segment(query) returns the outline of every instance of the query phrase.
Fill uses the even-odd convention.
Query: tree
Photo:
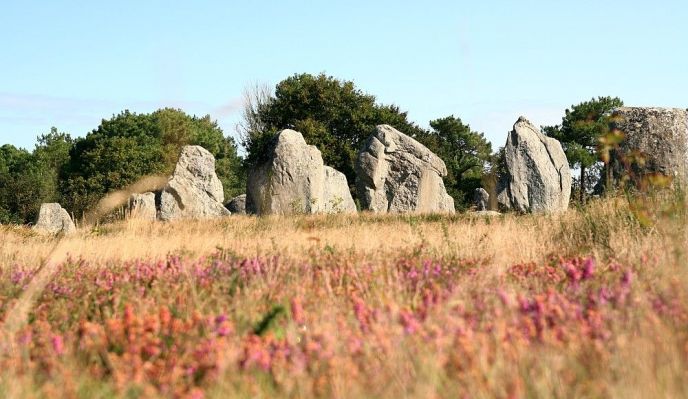
[[[24,149],[18,149],[10,145],[5,145],[0,148],[0,223],[31,223],[37,216],[40,205],[44,200],[52,197],[54,185],[50,183],[47,170],[37,163],[33,155]]]
[[[216,122],[212,121],[209,116],[202,117],[190,116],[178,109],[165,108],[149,114],[138,114],[125,111],[108,120],[103,120],[100,126],[82,138],[76,140],[70,154],[70,160],[64,169],[63,198],[65,207],[79,216],[90,208],[107,193],[124,187],[135,182],[143,176],[152,174],[167,175],[171,173],[178,157],[181,147],[188,144],[201,145],[216,157],[216,170],[228,196],[237,194],[240,189],[242,172],[239,170],[241,162],[238,157],[233,139],[225,137]]]
[[[598,97],[571,107],[571,109],[566,109],[561,125],[542,127],[545,134],[560,141],[567,156],[571,168],[580,168],[580,176],[579,193],[581,203],[585,200],[585,190],[590,184],[586,179],[586,171],[599,161],[597,151],[599,138],[608,133],[609,129],[609,119],[608,112],[617,107],[623,106],[623,101],[617,97]]]
[[[42,200],[42,202],[60,202],[60,192],[59,188],[62,170],[69,162],[71,149],[73,146],[74,142],[70,135],[66,133],[58,131],[56,127],[52,127],[49,133],[38,136],[37,143],[33,152],[34,159],[39,168],[43,170],[45,174],[46,191],[49,193]]]
[[[364,93],[356,88],[353,83],[322,74],[316,76],[308,74],[296,74],[277,84],[274,95],[269,95],[264,89],[258,88],[249,94],[245,106],[242,124],[238,126],[247,155],[247,165],[254,165],[264,159],[267,154],[267,149],[276,134],[283,129],[293,129],[301,132],[308,143],[316,146],[322,153],[324,162],[345,174],[350,185],[353,186],[355,179],[354,164],[358,153],[363,143],[374,131],[376,124],[389,124],[414,138],[423,133],[422,129],[408,121],[406,112],[401,112],[397,106],[377,104],[374,96]]]
[[[492,148],[490,142],[486,140],[483,134],[471,130],[469,125],[465,124],[459,118],[452,116],[430,121],[431,131],[420,136],[419,140],[438,156],[443,159],[447,167],[448,175],[444,179],[448,193],[455,199],[458,208],[465,208],[471,203],[474,190],[482,186],[483,176],[488,172],[493,160],[492,155]]]

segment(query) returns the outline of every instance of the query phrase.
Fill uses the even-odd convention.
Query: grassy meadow
[[[308,398],[543,398],[558,397],[675,398],[688,396],[688,286],[685,206],[680,198],[632,200],[622,197],[594,200],[584,208],[553,215],[335,215],[279,217],[232,217],[213,221],[150,222],[132,219],[85,229],[63,239],[38,235],[27,228],[3,226],[0,231],[0,396],[10,398]]]

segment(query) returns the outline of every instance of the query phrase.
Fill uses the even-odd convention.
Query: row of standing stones
[[[185,146],[166,186],[159,192],[133,194],[128,202],[132,216],[155,220],[195,219],[222,217],[233,213],[274,214],[355,213],[357,209],[344,174],[324,164],[320,151],[314,145],[308,145],[300,133],[287,129],[279,133],[263,162],[251,170],[248,177],[247,192],[224,203],[223,187],[215,172],[215,160],[210,152],[199,146]],[[361,150],[356,163],[356,188],[362,209],[374,212],[395,212],[454,213],[454,200],[447,194],[442,178],[447,175],[447,168],[442,160],[419,142],[388,125],[380,125]],[[521,212],[559,212],[567,209],[571,192],[571,173],[567,159],[560,143],[544,134],[524,117],[519,117],[508,135],[504,151],[506,171],[498,179],[497,200],[501,208]],[[671,175],[685,182],[688,177],[688,109],[623,107],[611,112],[612,127],[626,134],[620,150],[624,152],[638,150],[646,155],[645,169]],[[68,213],[58,204],[42,204],[36,229],[52,233],[69,233],[76,230]],[[482,187],[474,192],[475,211],[488,215],[497,213],[488,210],[489,194]]]

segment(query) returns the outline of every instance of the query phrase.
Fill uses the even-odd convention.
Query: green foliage
[[[31,223],[36,219],[41,203],[58,201],[59,172],[68,159],[70,149],[72,145],[72,140],[68,134],[58,132],[54,126],[49,133],[39,136],[37,145],[33,153],[7,145],[0,147],[0,223]]]
[[[617,97],[598,97],[571,107],[571,109],[566,109],[561,125],[543,127],[543,133],[560,141],[572,168],[580,168],[581,172],[580,182],[585,182],[581,187],[585,187],[587,183],[585,176],[585,171],[599,161],[597,150],[600,138],[609,133],[609,118],[606,113],[617,107],[623,106],[623,101]],[[582,199],[585,190],[580,190]]]
[[[247,150],[247,164],[252,165],[262,160],[275,134],[283,129],[293,129],[301,132],[308,143],[316,146],[322,153],[324,162],[345,174],[350,185],[354,184],[355,179],[354,164],[358,152],[363,143],[374,131],[376,124],[389,124],[409,135],[416,137],[423,133],[422,129],[407,120],[407,114],[394,105],[381,105],[376,103],[374,96],[364,93],[355,87],[353,82],[340,80],[326,75],[297,74],[282,81],[276,86],[274,96],[251,103],[254,108],[243,112],[252,119],[244,124],[249,127],[244,130],[242,144]]]
[[[70,154],[72,159],[64,169],[65,182],[62,189],[64,206],[79,216],[108,192],[127,186],[145,175],[156,174],[171,174],[181,147],[188,144],[201,145],[212,153],[216,158],[216,170],[228,196],[238,194],[242,185],[241,162],[237,154],[234,140],[224,136],[218,125],[207,116],[201,118],[187,115],[181,110],[166,108],[148,114],[138,114],[125,111],[108,120],[103,120],[100,126],[84,137],[76,141]]]
[[[454,198],[457,208],[467,208],[472,201],[473,190],[482,186],[482,178],[489,170],[493,160],[491,143],[485,139],[484,134],[472,131],[469,125],[463,123],[460,118],[450,116],[429,122],[432,130],[419,136],[418,139],[446,163],[448,174],[444,179],[448,193]]]
[[[268,312],[264,314],[262,318],[256,325],[253,330],[254,335],[262,336],[272,328],[280,316],[285,315],[286,311],[285,307],[281,305],[274,305]]]

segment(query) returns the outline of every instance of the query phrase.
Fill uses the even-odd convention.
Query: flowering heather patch
[[[323,249],[302,258],[262,257],[240,258],[220,252],[204,257],[169,256],[165,259],[110,262],[100,265],[76,258],[63,263],[33,309],[29,323],[14,336],[19,351],[1,357],[2,369],[15,372],[14,380],[3,380],[3,388],[9,391],[11,384],[25,384],[20,391],[24,396],[88,397],[100,396],[201,398],[235,396],[322,397],[439,397],[614,396],[622,394],[615,382],[638,371],[624,361],[635,353],[645,360],[670,366],[657,372],[666,392],[686,392],[688,363],[688,304],[685,287],[675,284],[659,288],[641,277],[646,264],[629,265],[589,257],[553,258],[543,263],[513,264],[495,277],[495,283],[476,283],[485,260],[434,256],[417,250],[386,262],[376,262],[358,253],[336,254]],[[0,274],[0,307],[3,319],[35,270],[25,265],[14,265]]]
[[[299,397],[373,398],[668,397],[688,397],[688,274],[685,269],[688,229],[682,213],[642,226],[624,203],[612,198],[559,215],[505,215],[495,218],[460,215],[337,215],[278,218],[232,217],[224,220],[161,224],[130,220],[60,240],[57,252],[55,240],[0,227],[0,397],[153,398]]]

